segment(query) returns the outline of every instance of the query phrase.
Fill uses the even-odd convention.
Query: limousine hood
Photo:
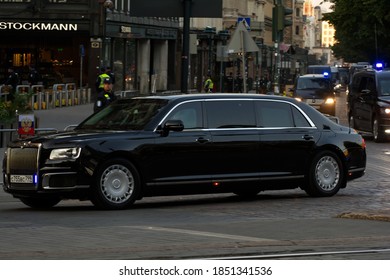
[[[115,134],[113,131],[91,130],[84,130],[82,131],[71,131],[45,135],[41,135],[25,139],[11,143],[10,146],[18,146],[24,142],[36,143],[37,144],[41,143],[45,146],[50,146],[65,145],[69,143],[75,144],[79,142],[81,143],[85,143],[97,141],[101,142],[107,140],[120,137],[124,137],[124,133],[126,138],[130,138],[135,137],[141,133],[140,131],[115,131]]]

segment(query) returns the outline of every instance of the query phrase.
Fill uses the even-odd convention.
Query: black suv
[[[293,89],[293,97],[313,107],[322,113],[331,115],[335,116],[336,100],[334,89],[331,80],[328,76],[320,74],[309,74],[298,77]]]
[[[366,132],[372,134],[376,143],[390,139],[390,71],[385,71],[367,70],[355,73],[349,86],[349,91],[347,95],[348,114],[350,126],[361,132]]]

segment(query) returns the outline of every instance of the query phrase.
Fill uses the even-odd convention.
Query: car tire
[[[315,156],[312,161],[309,169],[308,180],[305,189],[306,193],[311,196],[316,197],[326,197],[335,195],[339,190],[344,183],[344,173],[342,164],[338,156],[334,153],[330,151],[322,151]]]
[[[373,137],[375,142],[380,143],[378,142],[383,142],[385,140],[385,136],[384,136],[383,132],[380,131],[380,128],[378,119],[375,116],[372,127],[372,131]]]
[[[118,158],[109,160],[100,167],[96,173],[94,186],[92,186],[91,201],[97,208],[109,210],[118,210],[125,209],[132,205],[138,197],[140,192],[140,177],[135,167],[127,160]]]
[[[23,197],[25,198],[20,198],[20,201],[24,204],[32,208],[39,209],[47,209],[51,208],[59,203],[62,200],[59,198],[39,198],[27,197]]]

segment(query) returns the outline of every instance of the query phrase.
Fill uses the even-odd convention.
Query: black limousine
[[[217,193],[231,192],[243,196],[254,196],[265,190],[301,188],[310,196],[331,196],[347,186],[347,181],[363,176],[366,165],[366,149],[364,139],[353,129],[337,124],[305,103],[287,97],[251,94],[192,94],[169,96],[149,96],[118,100],[102,110],[90,116],[71,131],[33,137],[11,142],[5,152],[3,164],[4,191],[11,194],[30,207],[39,208],[50,208],[64,199],[90,200],[96,207],[104,209],[125,209],[141,198],[149,196]]]

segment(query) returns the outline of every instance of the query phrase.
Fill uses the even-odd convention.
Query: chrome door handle
[[[314,137],[310,135],[306,135],[302,136],[302,139],[306,140],[310,140],[314,139]]]

